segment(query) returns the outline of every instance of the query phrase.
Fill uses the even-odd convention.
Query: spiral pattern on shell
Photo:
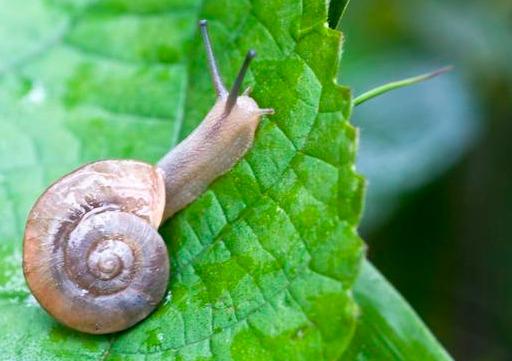
[[[169,275],[169,264],[166,246],[157,231],[164,209],[165,193],[162,175],[155,167],[142,162],[122,160],[96,162],[85,166],[62,178],[48,189],[39,199],[31,211],[25,232],[23,263],[25,276],[34,296],[49,313],[65,325],[89,333],[109,333],[125,329],[145,318],[161,300],[165,293]]]

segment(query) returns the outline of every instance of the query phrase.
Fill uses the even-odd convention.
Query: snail
[[[54,183],[39,197],[28,216],[23,243],[23,271],[30,290],[41,306],[59,322],[69,327],[86,333],[99,334],[117,332],[132,326],[147,317],[161,301],[166,292],[170,270],[166,245],[157,230],[162,223],[202,194],[210,183],[233,167],[252,145],[256,130],[263,115],[273,114],[273,109],[261,109],[250,95],[250,89],[239,95],[243,80],[255,52],[249,51],[230,91],[225,88],[219,72],[210,41],[206,21],[202,19],[199,23],[217,99],[213,107],[197,128],[185,139],[154,165],[134,160],[101,160],[82,166]]]

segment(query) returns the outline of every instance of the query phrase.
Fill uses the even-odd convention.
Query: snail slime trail
[[[204,192],[210,183],[233,167],[252,145],[255,133],[262,115],[273,114],[273,109],[261,109],[247,90],[239,95],[245,74],[256,53],[250,49],[230,91],[226,89],[219,72],[208,33],[206,20],[201,20],[199,24],[206,51],[210,71],[217,97],[215,104],[198,127],[184,140],[168,153],[155,165],[133,160],[103,160],[88,164],[61,178],[43,193],[32,208],[27,221],[23,244],[23,271],[30,290],[44,309],[62,324],[74,329],[93,334],[104,334],[123,330],[146,318],[155,308],[165,295],[169,279],[170,269],[166,246],[158,231],[160,224],[193,201]]]

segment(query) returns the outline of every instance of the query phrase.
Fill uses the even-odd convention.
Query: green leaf
[[[363,254],[363,246],[355,230],[361,211],[363,181],[354,171],[356,132],[348,123],[351,104],[350,92],[334,84],[340,50],[340,34],[324,27],[327,16],[325,2],[267,1],[212,1],[154,0],[142,2],[133,0],[86,1],[49,0],[42,2],[0,0],[2,27],[0,31],[0,139],[0,260],[0,360],[136,360],[140,359],[231,360],[337,360],[350,344],[349,355],[364,353],[365,341],[372,342],[374,335],[367,331],[367,316],[391,315],[389,308],[363,296],[380,286],[387,294],[385,280],[365,281],[365,270],[355,288],[359,312],[351,292]],[[276,115],[262,123],[253,149],[231,172],[217,181],[200,199],[161,228],[173,263],[169,294],[154,315],[128,331],[110,336],[88,336],[60,326],[38,306],[24,284],[21,268],[21,239],[26,215],[37,196],[50,182],[85,162],[105,158],[134,158],[154,162],[195,127],[213,103],[213,94],[196,28],[198,18],[210,18],[211,32],[224,76],[231,81],[248,47],[255,47],[261,56],[252,67],[249,82],[260,105],[276,108]],[[400,299],[397,315],[413,321],[411,328],[433,355],[439,346],[429,342],[428,333]],[[417,339],[393,336],[401,329],[389,327],[383,331],[391,344],[403,350]],[[267,14],[279,14],[281,21],[276,22]],[[386,346],[377,346],[384,353]]]
[[[408,361],[448,361],[453,359],[444,350],[406,302],[369,262],[364,262],[361,273],[358,278],[354,287],[355,298],[361,309],[361,316],[358,322],[357,330],[348,350],[340,360],[347,361],[385,360]]]
[[[349,344],[356,325],[358,310],[351,291],[364,251],[356,230],[361,210],[363,181],[354,171],[356,132],[347,119],[351,109],[350,91],[334,84],[339,61],[341,34],[325,27],[327,6],[323,1],[266,0],[238,1],[131,0],[79,1],[62,0],[16,1],[0,0],[0,45],[0,197],[2,220],[0,227],[0,328],[0,359],[41,360],[65,359],[100,360],[178,359],[183,360],[330,360],[338,358]],[[26,215],[38,195],[50,182],[85,162],[105,158],[132,158],[155,162],[170,147],[189,133],[213,104],[214,98],[196,25],[198,18],[209,18],[218,61],[226,79],[231,82],[246,50],[253,46],[260,55],[251,70],[248,81],[254,88],[254,96],[262,107],[275,107],[276,115],[262,122],[252,151],[228,174],[215,182],[203,196],[160,229],[168,244],[172,268],[168,295],[154,314],[131,330],[111,336],[86,336],[60,326],[37,305],[25,286],[21,270],[21,238]]]

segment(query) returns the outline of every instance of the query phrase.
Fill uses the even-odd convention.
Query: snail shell
[[[109,160],[96,162],[82,167],[53,184],[38,200],[30,213],[25,231],[23,265],[24,273],[29,286],[39,303],[60,322],[72,328],[89,333],[108,333],[125,329],[145,318],[161,300],[167,287],[169,275],[169,264],[166,246],[156,230],[160,224],[164,210],[165,194],[164,181],[160,169],[146,163],[129,160]]]

